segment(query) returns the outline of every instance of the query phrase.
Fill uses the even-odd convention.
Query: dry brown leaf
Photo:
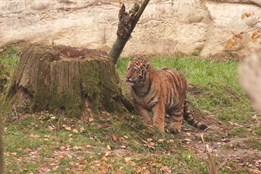
[[[88,120],[89,123],[91,123],[95,120],[91,117],[89,117]]]
[[[159,139],[158,142],[162,143],[162,142],[166,141],[163,139]]]
[[[124,160],[127,164],[129,162],[133,159],[130,157],[125,157]]]
[[[108,158],[105,156],[103,156],[102,159],[104,161],[108,161]]]
[[[118,139],[119,138],[115,135],[112,135],[112,139],[115,143]]]
[[[110,146],[108,144],[106,147],[107,150],[111,151],[112,150]]]

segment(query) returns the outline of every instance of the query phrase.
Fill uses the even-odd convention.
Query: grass
[[[255,128],[254,132],[260,137],[261,137],[261,126],[259,126]]]
[[[7,82],[16,66],[19,60],[19,58],[20,50],[13,46],[9,46],[11,47],[7,47],[1,54],[0,52],[0,94],[2,93],[5,87]]]
[[[17,47],[13,46],[10,46],[6,48],[5,49],[0,55],[0,63],[5,66],[7,72],[11,72],[15,69],[17,64],[19,60],[19,56],[21,51],[22,50]]]
[[[249,132],[246,128],[242,127],[238,127],[237,129],[237,127],[233,129],[229,132],[229,135],[234,136],[242,137],[246,137],[249,133]]]
[[[16,120],[12,120],[14,113],[4,113],[4,138],[6,173],[39,173],[43,172],[54,173],[93,173],[98,171],[106,173],[170,173],[198,173],[203,174],[208,173],[205,159],[198,156],[193,148],[193,143],[188,145],[183,143],[183,137],[191,137],[188,135],[174,135],[169,133],[161,134],[157,134],[149,138],[145,131],[145,128],[140,117],[130,114],[108,114],[105,118],[95,117],[93,121],[89,123],[84,123],[75,119],[69,119],[57,114],[53,114],[46,112],[40,112],[38,113],[23,115]],[[205,60],[186,57],[156,57],[151,59],[151,63],[157,70],[164,67],[175,68],[184,73],[189,83],[192,87],[188,95],[189,100],[192,105],[203,111],[207,111],[209,117],[226,123],[230,122],[242,125],[251,123],[251,116],[253,112],[247,99],[241,90],[237,81],[237,72],[238,62],[229,61],[225,62],[213,62]],[[8,70],[11,74],[18,60],[17,56],[19,52],[10,47],[6,53],[0,55],[1,63],[6,64]],[[240,167],[237,163],[229,162],[226,166],[221,169],[219,173],[246,173],[247,169]],[[222,133],[222,136],[230,135],[237,137],[247,137],[251,135],[247,129],[239,127],[229,129],[228,133]],[[121,58],[117,65],[117,71],[123,80],[127,64],[129,59]],[[213,133],[206,134],[206,141],[213,143],[219,139],[218,134]],[[251,148],[260,149],[260,143],[255,139],[251,139],[249,143]],[[253,127],[255,133],[260,137],[260,127]],[[194,128],[191,132],[195,132]],[[200,141],[196,141],[200,145]]]
[[[157,135],[160,137],[155,137],[148,141],[146,135],[135,126],[134,130],[131,124],[137,120],[133,119],[129,122],[119,121],[116,120],[117,124],[111,124],[110,128],[100,130],[99,127],[104,124],[98,120],[86,125],[77,124],[71,120],[61,121],[60,123],[52,121],[47,124],[41,120],[41,113],[38,115],[28,115],[28,117],[11,123],[4,123],[5,131],[4,138],[5,142],[6,168],[7,173],[11,173],[15,171],[22,173],[34,173],[40,170],[44,170],[45,165],[49,166],[54,173],[62,173],[73,170],[76,168],[83,171],[87,168],[90,173],[96,170],[95,165],[98,165],[99,170],[107,170],[110,168],[116,172],[120,167],[127,173],[133,173],[134,170],[149,171],[159,173],[164,173],[164,170],[169,170],[176,171],[180,173],[186,173],[186,171],[206,171],[206,168],[202,160],[198,159],[196,155],[191,150],[187,150],[183,148],[174,141],[165,143],[157,142],[158,138],[164,138],[164,142],[170,139],[176,139],[175,135],[169,134],[164,137]],[[118,140],[114,142],[112,139],[112,135],[118,136]],[[60,130],[58,124],[68,125]],[[149,147],[147,142],[155,142],[155,145]],[[174,147],[180,149],[175,151],[170,150]],[[58,130],[50,130],[51,125]],[[80,164],[81,161],[86,161],[85,165]],[[122,155],[116,151],[123,151]],[[131,157],[131,161],[124,160]],[[116,129],[121,131],[114,132]],[[123,156],[121,159],[117,156]],[[110,117],[114,118],[115,114]],[[109,153],[108,157],[105,153]],[[72,161],[76,161],[75,165]],[[101,167],[102,163],[105,166]]]
[[[256,149],[259,151],[261,151],[261,144],[260,140],[259,140],[252,138],[253,139],[249,139],[246,143],[248,143],[248,144],[251,148]]]

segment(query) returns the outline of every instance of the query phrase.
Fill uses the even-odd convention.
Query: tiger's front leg
[[[139,115],[143,117],[143,120],[145,125],[147,129],[149,134],[153,134],[154,132],[154,130],[152,125],[152,121],[149,114],[149,111],[141,106],[140,104],[136,103],[134,103],[134,105],[136,109],[136,110],[139,114]]]
[[[164,128],[165,112],[165,107],[163,102],[160,102],[156,104],[152,109],[152,110],[154,114],[153,121],[153,125],[162,133],[164,132]]]

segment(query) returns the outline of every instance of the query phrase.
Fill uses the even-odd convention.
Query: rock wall
[[[236,4],[210,1],[196,0],[151,0],[134,31],[130,40],[127,44],[122,55],[145,54],[174,54],[179,53],[200,55],[205,57],[226,54],[225,45],[226,41],[232,36],[232,33],[239,33],[248,29],[251,24],[261,16],[260,6],[248,4]],[[57,45],[61,44],[73,46],[81,46],[85,47],[105,50],[109,50],[116,38],[116,33],[118,21],[118,13],[120,6],[120,2],[105,0],[46,0],[42,1],[36,0],[0,0],[0,47],[13,43],[24,42],[42,42]],[[247,47],[239,44],[233,49],[240,55],[245,54],[249,49],[261,47],[259,43],[248,43]],[[241,15],[246,12],[255,13],[250,17],[242,20]],[[131,8],[133,2],[121,0],[126,4],[127,8]]]

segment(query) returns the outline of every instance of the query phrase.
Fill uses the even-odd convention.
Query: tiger
[[[168,128],[171,133],[177,133],[181,132],[181,128],[183,120],[183,118],[191,125],[201,130],[205,130],[209,127],[207,125],[196,120],[194,118],[188,108],[188,103],[186,98],[186,94],[188,85],[184,75],[180,72],[175,69],[164,68],[160,70],[155,70],[145,58],[134,57],[130,59],[126,72],[126,81],[130,86],[130,90],[133,102],[135,109],[139,115],[143,117],[143,120],[147,129],[150,133],[154,133],[154,128],[158,129],[159,132],[164,133],[165,115],[169,115],[170,121]],[[151,119],[150,115],[151,111],[153,114],[153,119]]]

